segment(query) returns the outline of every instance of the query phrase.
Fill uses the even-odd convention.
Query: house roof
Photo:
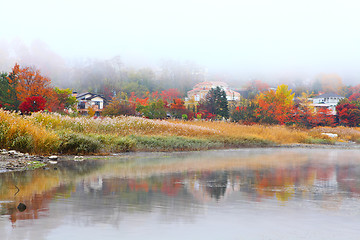
[[[201,88],[208,87],[210,88],[216,86],[224,87],[228,87],[228,84],[225,83],[220,81],[204,81],[206,82],[202,82],[195,85],[194,88]]]
[[[105,101],[107,100],[102,96],[97,94],[89,93],[91,92],[86,92],[84,93],[78,94],[76,97],[77,100],[92,100],[94,98],[99,97],[103,99]],[[86,95],[91,95],[88,97],[86,97]]]
[[[344,98],[344,97],[334,93],[327,93],[314,97],[315,99],[318,98],[327,98],[331,97]]]

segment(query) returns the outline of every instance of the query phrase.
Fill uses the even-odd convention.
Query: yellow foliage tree
[[[289,90],[287,85],[283,84],[278,87],[276,91],[272,90],[258,94],[256,98],[256,102],[259,106],[256,110],[257,117],[260,119],[260,122],[270,124],[283,124],[289,120],[291,114],[291,110],[293,106],[293,102],[294,94],[290,93],[293,91],[291,89]]]
[[[92,117],[95,115],[95,111],[90,105],[87,110],[88,110],[88,114],[91,118]]]

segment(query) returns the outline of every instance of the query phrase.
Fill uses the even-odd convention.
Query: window
[[[78,104],[78,108],[81,109],[85,109],[85,102],[79,102]]]
[[[99,110],[100,108],[100,103],[102,102],[98,101],[94,101],[94,105],[97,105],[98,107]]]

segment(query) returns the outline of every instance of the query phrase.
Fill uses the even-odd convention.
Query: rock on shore
[[[32,162],[36,161],[40,162],[44,162],[46,160],[42,157],[36,156],[32,156],[27,153],[22,153],[18,151],[14,150],[9,150],[4,149],[0,150],[0,172],[10,171],[14,171],[23,170],[29,166]]]

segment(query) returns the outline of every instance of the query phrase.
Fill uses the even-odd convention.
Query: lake
[[[47,169],[39,169],[32,171],[4,173],[0,174],[0,239],[62,239],[226,239],[360,239],[360,150],[288,148],[258,148],[182,153],[139,153],[97,158],[81,162],[71,161],[62,161],[55,165],[49,165]],[[25,204],[26,210],[17,208],[20,203]]]

